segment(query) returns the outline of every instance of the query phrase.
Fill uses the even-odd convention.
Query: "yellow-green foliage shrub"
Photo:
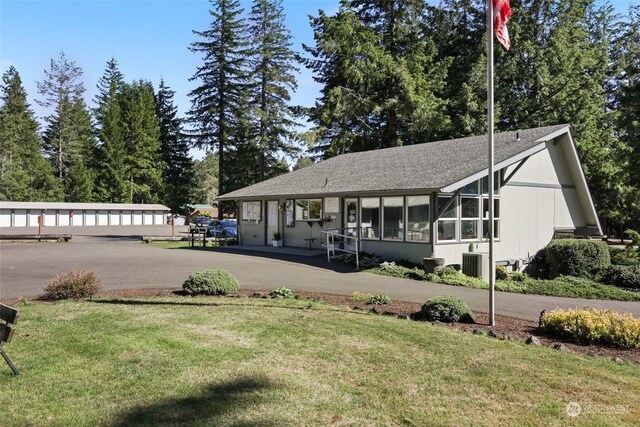
[[[640,349],[640,320],[629,314],[623,314],[609,310],[587,308],[589,309],[555,310],[549,313],[545,313],[541,320],[541,327],[544,331],[558,336],[567,338],[581,344],[598,343],[614,345],[620,347]]]

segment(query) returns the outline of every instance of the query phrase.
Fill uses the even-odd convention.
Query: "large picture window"
[[[322,199],[297,199],[296,204],[295,213],[297,221],[320,221],[322,218]]]
[[[480,200],[476,197],[461,197],[461,240],[478,240],[478,232],[480,209]]]
[[[457,238],[456,228],[457,230],[457,205],[455,199],[446,210],[442,213],[438,222],[438,241],[455,241]],[[441,212],[442,210],[451,199],[451,196],[438,197],[438,212]]]
[[[365,239],[378,239],[380,236],[380,198],[361,198],[361,237]]]
[[[430,217],[429,196],[410,196],[406,198],[407,202],[407,211],[406,216],[407,232],[406,237],[407,241],[411,241],[430,242]]]
[[[261,201],[249,201],[247,202],[242,202],[242,219],[250,221],[259,221],[261,218]]]
[[[404,208],[403,197],[385,197],[382,199],[383,209],[383,239],[396,240],[403,240],[404,236]]]

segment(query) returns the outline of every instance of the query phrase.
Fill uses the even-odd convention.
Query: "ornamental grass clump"
[[[56,276],[44,289],[44,299],[49,300],[79,299],[84,298],[89,298],[95,295],[101,288],[101,282],[96,271],[85,271],[76,269]]]
[[[235,292],[239,289],[239,284],[236,278],[228,271],[219,269],[205,271],[192,273],[183,284],[183,289],[186,294],[191,295],[226,295]]]
[[[571,340],[579,344],[588,344],[595,343],[612,345],[622,347],[640,349],[640,320],[629,314],[623,314],[610,310],[587,308],[586,309],[556,310],[543,315],[540,322],[540,327],[544,332]]]

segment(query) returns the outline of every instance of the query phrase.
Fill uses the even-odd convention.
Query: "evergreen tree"
[[[195,203],[198,203],[214,205],[218,192],[219,185],[218,180],[218,172],[219,162],[217,156],[214,152],[208,152],[204,158],[194,162],[194,182],[193,195]]]
[[[130,195],[127,168],[127,154],[124,141],[122,112],[119,100],[124,86],[123,74],[119,71],[116,60],[112,58],[107,63],[105,71],[97,84],[98,92],[95,98],[94,116],[96,121],[99,144],[96,156],[95,168],[97,173],[96,192],[95,200],[103,202],[124,203],[130,201]]]
[[[193,142],[196,147],[205,148],[217,147],[219,166],[219,195],[231,190],[230,184],[234,184],[225,177],[228,168],[225,164],[225,154],[228,149],[239,146],[246,142],[249,131],[247,113],[249,98],[247,79],[248,42],[244,20],[240,16],[243,11],[236,0],[211,0],[212,8],[209,12],[213,18],[211,25],[206,31],[193,31],[201,40],[192,43],[190,48],[192,52],[202,54],[203,64],[199,66],[191,80],[198,81],[200,85],[189,94],[193,106],[188,113],[190,121],[194,127],[192,134]],[[220,219],[224,209],[220,209]]]
[[[451,61],[446,79],[443,97],[448,100],[447,115],[451,120],[451,127],[443,137],[447,139],[486,133],[487,125],[486,110],[487,106],[486,61],[486,29],[485,18],[486,2],[479,0],[445,0],[437,7],[430,7],[430,12],[426,19],[425,30],[438,48],[438,60],[444,62]],[[499,105],[494,105],[495,110],[499,116]]]
[[[291,141],[295,138],[291,129],[295,125],[292,112],[288,105],[291,91],[297,88],[295,76],[294,54],[291,48],[291,35],[285,26],[283,9],[280,0],[255,0],[249,18],[251,23],[249,33],[253,42],[254,50],[251,61],[251,79],[253,83],[253,102],[257,125],[257,144],[259,148],[259,181],[272,176],[269,172],[269,165],[278,162],[277,154],[293,155],[298,149]]]
[[[618,42],[619,53],[618,58],[620,66],[618,78],[619,85],[617,89],[616,97],[619,114],[617,121],[621,143],[625,144],[626,152],[625,161],[628,173],[628,180],[629,186],[626,194],[628,221],[625,225],[640,230],[640,6],[636,5],[630,7],[628,15],[623,24],[620,32],[621,36]]]
[[[311,19],[316,43],[315,47],[303,46],[311,56],[303,61],[315,74],[314,80],[324,85],[320,98],[310,112],[319,136],[315,150],[328,157],[346,152],[367,150],[430,141],[446,134],[450,121],[445,112],[446,102],[439,96],[444,87],[448,61],[436,61],[436,50],[431,40],[424,35],[423,24],[425,5],[421,0],[343,0],[336,16],[328,16],[321,10],[318,17]]]
[[[83,166],[74,168],[74,181],[80,180],[88,182],[92,180],[86,165],[91,159],[90,155],[95,143],[90,117],[82,98],[85,90],[81,81],[82,71],[73,61],[68,60],[62,51],[57,60],[52,59],[50,63],[50,69],[45,71],[45,80],[37,83],[39,94],[43,97],[39,104],[47,108],[53,108],[54,112],[45,118],[46,126],[43,138],[43,144],[45,152],[52,162],[59,180],[67,195],[72,191],[76,193],[73,198],[65,197],[69,201],[89,201],[75,199],[79,196],[73,186],[78,183],[69,180],[67,175],[71,164],[81,162]],[[82,177],[77,175],[81,170],[86,171],[86,175]],[[91,197],[89,193],[80,196],[87,199]]]
[[[51,165],[41,154],[37,123],[26,99],[27,95],[18,72],[14,67],[10,66],[8,70],[3,74],[0,98],[2,102],[0,109],[0,200],[25,201],[60,201],[63,196],[58,182],[55,178]]]
[[[164,80],[161,80],[156,98],[156,114],[158,119],[160,136],[159,137],[164,166],[163,177],[166,188],[164,200],[166,205],[171,208],[172,212],[186,214],[189,210],[188,205],[193,203],[192,194],[194,181],[193,172],[193,162],[189,155],[189,147],[188,142],[182,130],[182,119],[177,117],[177,108],[173,102],[174,91],[164,84]]]
[[[163,165],[161,156],[160,137],[160,131],[156,115],[156,105],[152,85],[148,82],[140,80],[124,87],[121,97],[122,118],[124,123],[123,136],[127,153],[127,175],[129,179],[129,203],[157,203],[161,201],[164,193],[162,178]]]

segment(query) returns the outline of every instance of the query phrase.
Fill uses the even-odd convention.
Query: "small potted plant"
[[[272,237],[273,247],[282,247],[283,245],[282,237],[280,233],[281,232],[276,231],[274,233],[273,231]]]

